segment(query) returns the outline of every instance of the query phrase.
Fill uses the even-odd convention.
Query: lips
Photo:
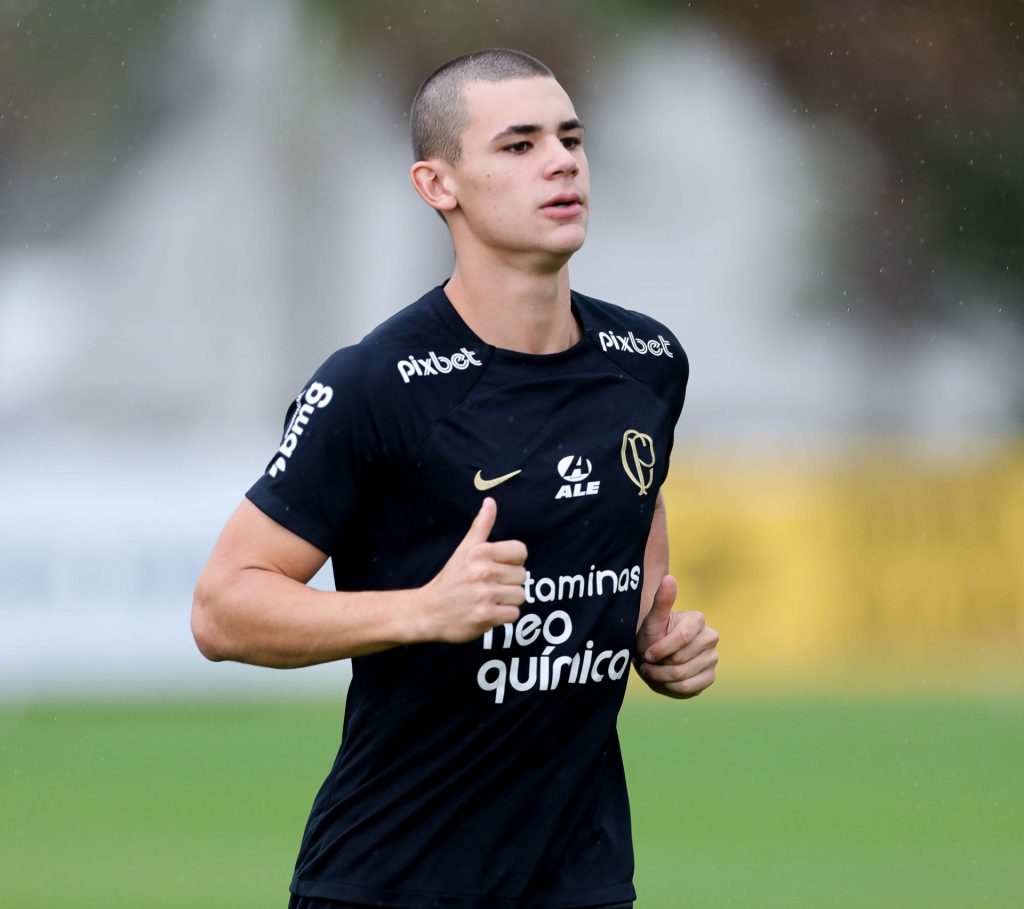
[[[545,214],[557,219],[573,218],[583,212],[582,197],[577,193],[561,193],[548,200],[542,207]]]

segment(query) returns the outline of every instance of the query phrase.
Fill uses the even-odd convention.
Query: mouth
[[[581,196],[576,193],[561,193],[548,200],[541,208],[544,213],[554,218],[563,219],[574,217],[582,213],[584,209]]]

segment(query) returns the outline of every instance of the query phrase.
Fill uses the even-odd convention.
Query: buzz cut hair
[[[475,81],[500,82],[515,79],[545,77],[554,78],[552,71],[544,64],[528,54],[510,49],[490,48],[461,56],[444,64],[427,77],[415,94],[410,113],[410,124],[413,153],[416,161],[438,158],[452,165],[458,164],[462,152],[460,140],[469,120],[464,91],[467,84]]]

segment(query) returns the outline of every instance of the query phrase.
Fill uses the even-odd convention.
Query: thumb
[[[466,546],[486,542],[495,522],[497,509],[496,502],[492,497],[485,497],[479,510],[462,542],[461,546]]]
[[[676,579],[671,575],[665,575],[656,591],[652,607],[644,622],[648,629],[663,633],[667,628],[670,615],[678,593],[678,587]]]

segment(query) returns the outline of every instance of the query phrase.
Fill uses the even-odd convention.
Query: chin
[[[556,239],[558,240],[550,245],[550,251],[563,255],[571,255],[580,249],[584,244],[586,237],[586,228],[580,228],[575,234],[570,236],[568,231],[566,231],[566,236]]]
[[[560,259],[562,264],[583,246],[587,233],[585,224],[561,225],[558,230],[541,237],[527,235],[525,232],[516,237],[506,236],[496,240],[492,245],[512,252],[548,256],[553,260]]]

